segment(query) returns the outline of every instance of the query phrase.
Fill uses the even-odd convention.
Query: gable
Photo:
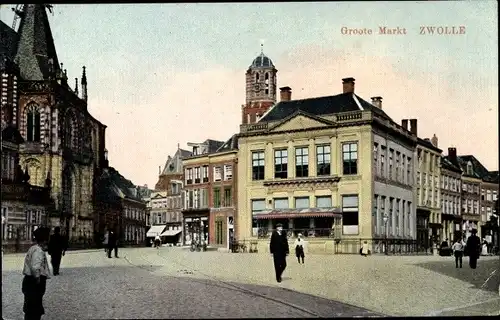
[[[296,130],[311,128],[315,128],[328,127],[329,125],[327,121],[323,121],[307,116],[303,114],[298,114],[288,119],[286,119],[270,129],[269,132],[278,132]]]

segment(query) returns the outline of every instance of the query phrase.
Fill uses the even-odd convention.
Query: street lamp
[[[387,229],[388,215],[386,214],[384,214],[383,219],[384,225],[385,241],[385,254],[388,255],[387,238]]]

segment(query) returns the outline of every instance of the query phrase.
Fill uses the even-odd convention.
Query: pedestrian
[[[116,258],[118,258],[118,239],[117,234],[113,231],[109,231],[108,246],[108,258],[112,258],[111,255],[112,251],[114,250],[115,259]]]
[[[159,235],[157,234],[155,238],[155,246],[158,250],[161,245],[161,240]]]
[[[109,235],[109,231],[107,230],[105,230],[104,234],[103,245],[106,256],[107,255],[108,247]]]
[[[455,258],[456,268],[462,268],[462,261],[464,248],[463,241],[459,240],[461,239],[456,239],[456,240],[452,247],[452,250],[454,254]]]
[[[368,256],[370,252],[368,244],[366,240],[365,240],[362,245],[361,250],[361,255],[366,257]]]
[[[305,243],[303,239],[302,240],[302,235],[303,234],[299,233],[297,238],[294,244],[296,256],[300,265],[301,261],[302,258],[302,264],[304,264],[304,257],[305,259],[304,249]]]
[[[477,234],[477,230],[476,229],[472,229],[471,234],[472,232],[471,236],[468,237],[466,245],[466,250],[468,254],[469,258],[469,264],[472,269],[476,269],[477,265],[477,261],[479,257],[480,251],[480,247],[481,245],[479,237],[475,234]]]
[[[51,257],[51,261],[53,268],[54,276],[59,275],[60,266],[63,255],[64,256],[67,249],[67,245],[65,239],[60,232],[60,227],[55,227],[54,233],[50,238],[48,245],[48,252]]]
[[[50,234],[50,229],[45,227],[39,227],[33,233],[35,238],[36,244],[30,247],[25,257],[23,271],[22,291],[24,295],[23,311],[25,315],[24,320],[39,320],[45,312],[44,313],[43,299],[46,289],[46,282],[50,275],[49,264],[46,253],[48,249],[48,242]]]
[[[282,275],[287,266],[286,261],[286,257],[289,253],[289,248],[287,236],[283,229],[282,224],[277,224],[276,229],[271,235],[270,248],[270,252],[273,256],[273,259],[276,277],[277,282],[282,282]]]

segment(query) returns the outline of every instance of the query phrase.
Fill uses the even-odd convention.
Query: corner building
[[[355,79],[346,77],[343,81],[343,93],[337,95],[299,100],[291,100],[291,87],[282,88],[281,101],[274,105],[256,124],[242,124],[240,128],[238,159],[238,208],[236,236],[238,240],[257,241],[259,252],[268,252],[269,235],[277,223],[282,223],[287,230],[291,240],[300,232],[308,238],[310,252],[357,253],[363,240],[369,241],[373,252],[383,250],[386,236],[395,239],[411,241],[415,239],[415,211],[413,191],[413,155],[416,143],[416,136],[395,123],[382,109],[380,97],[375,97],[371,104],[354,94]],[[397,174],[395,164],[389,167],[387,160],[389,150],[397,150],[399,156]],[[386,177],[387,170],[393,170],[394,176]],[[383,216],[387,216],[387,224],[383,223]],[[378,171],[379,178],[374,181]],[[401,244],[396,250],[402,250]],[[405,155],[404,163],[401,155]]]

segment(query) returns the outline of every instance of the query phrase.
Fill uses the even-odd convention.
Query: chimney
[[[408,130],[408,119],[402,119],[402,127],[406,130]]]
[[[410,132],[415,135],[418,136],[417,125],[417,119],[411,119],[409,120],[410,122]]]
[[[431,139],[431,143],[435,146],[434,147],[438,148],[438,139],[435,133]]]
[[[355,81],[355,79],[351,77],[347,78],[342,79],[343,89],[343,93],[354,93]]]
[[[374,97],[370,98],[372,99],[372,104],[377,107],[377,108],[382,109],[382,100],[383,98],[379,96]]]
[[[280,88],[280,101],[290,101],[291,99],[291,88],[287,86]]]
[[[454,164],[457,164],[457,151],[455,147],[449,147],[448,150],[448,157],[450,161]]]

